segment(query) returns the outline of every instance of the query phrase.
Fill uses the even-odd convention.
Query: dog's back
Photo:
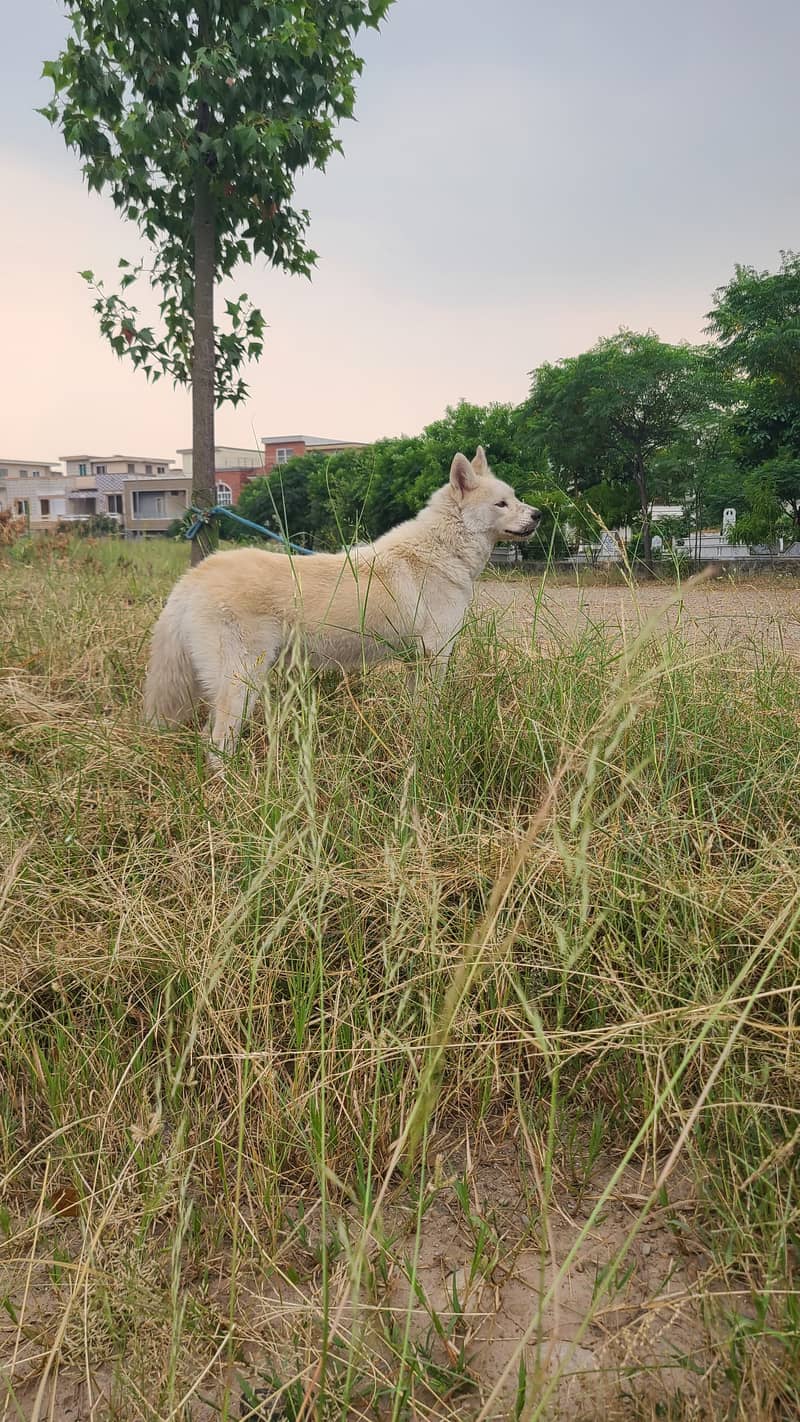
[[[211,705],[212,745],[219,749],[235,737],[246,711],[248,693],[260,684],[283,649],[300,640],[312,666],[359,670],[367,663],[388,659],[413,642],[442,670],[471,599],[473,586],[499,537],[525,538],[536,524],[538,512],[519,502],[511,489],[492,475],[481,448],[472,463],[456,454],[449,483],[435,493],[422,513],[377,540],[342,553],[300,558],[248,548],[217,553],[186,573],[173,590],[155,628],[145,691],[145,714],[149,720],[175,724],[190,718],[200,698]]]

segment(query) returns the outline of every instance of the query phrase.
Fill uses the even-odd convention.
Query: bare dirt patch
[[[593,625],[624,638],[634,636],[646,620],[663,611],[663,628],[679,628],[691,643],[704,643],[719,649],[749,643],[800,656],[800,582],[788,584],[719,578],[678,590],[674,584],[644,583],[634,587],[606,585],[566,585],[534,579],[489,576],[480,586],[477,606],[496,615],[501,631],[534,636],[538,646],[553,647],[579,636]]]
[[[579,1198],[558,1191],[544,1212],[508,1144],[474,1169],[470,1187],[475,1210],[471,1229],[443,1194],[426,1214],[422,1229],[413,1291],[406,1275],[393,1286],[392,1304],[400,1316],[410,1309],[411,1337],[445,1366],[463,1358],[465,1376],[475,1387],[461,1398],[459,1415],[498,1419],[512,1416],[525,1391],[525,1413],[549,1392],[543,1415],[549,1418],[631,1417],[637,1405],[673,1398],[700,1405],[719,1393],[720,1380],[713,1365],[715,1342],[707,1313],[709,1260],[691,1231],[696,1201],[687,1178],[672,1184],[669,1204],[640,1219],[649,1190],[648,1171],[628,1167],[593,1220],[598,1201],[613,1173],[610,1161],[598,1166]],[[475,1229],[479,1219],[492,1219],[496,1239],[485,1255],[486,1269],[475,1265]],[[432,1409],[431,1417],[454,1415]]]
[[[361,1294],[353,1293],[351,1250],[359,1246],[359,1221],[345,1211],[336,1228],[351,1241],[329,1273],[326,1307],[314,1227],[299,1250],[294,1229],[273,1264],[237,1270],[236,1364],[216,1362],[185,1395],[182,1417],[202,1422],[226,1404],[229,1416],[292,1418],[318,1363],[323,1314],[340,1321],[332,1336],[329,1366],[334,1367],[338,1341],[360,1374],[349,1416],[389,1419],[401,1355],[406,1358],[407,1400],[401,1416],[440,1422],[479,1418],[484,1422],[530,1415],[573,1422],[651,1417],[666,1400],[670,1415],[697,1418],[719,1416],[729,1389],[722,1372],[721,1325],[724,1294],[693,1226],[699,1203],[687,1172],[671,1176],[666,1199],[642,1217],[653,1183],[653,1166],[627,1166],[599,1210],[598,1203],[614,1172],[612,1160],[597,1161],[589,1180],[566,1189],[559,1184],[545,1210],[536,1176],[525,1164],[519,1140],[508,1138],[472,1157],[468,1148],[453,1153],[419,1200],[399,1196],[383,1215],[380,1238],[368,1242]],[[40,1397],[41,1416],[60,1422],[141,1416],[136,1387],[128,1394],[128,1361],[95,1355],[91,1338],[83,1337],[83,1367],[75,1359],[55,1368]],[[12,1416],[31,1419],[45,1358],[66,1298],[45,1284],[45,1270],[28,1280],[23,1329],[15,1329],[7,1315],[2,1332]],[[222,1253],[215,1265],[216,1284],[204,1284],[204,1306],[225,1318],[231,1295],[231,1264]],[[191,1296],[191,1272],[183,1284]]]

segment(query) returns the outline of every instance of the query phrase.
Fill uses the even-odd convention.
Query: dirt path
[[[664,625],[680,626],[690,640],[706,641],[717,647],[762,643],[800,657],[800,580],[790,583],[742,581],[737,584],[722,578],[684,589],[681,597],[673,585],[657,583],[634,587],[601,585],[580,587],[547,582],[542,593],[540,580],[489,575],[480,587],[478,602],[484,610],[496,612],[501,630],[534,633],[538,644],[554,645],[579,635],[591,625],[601,625],[624,636],[634,635],[643,621],[664,608]]]

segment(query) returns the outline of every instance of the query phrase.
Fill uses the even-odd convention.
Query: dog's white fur
[[[448,484],[437,490],[421,513],[372,542],[337,554],[290,557],[252,548],[216,553],[184,575],[172,591],[154,629],[144,699],[146,720],[172,726],[190,720],[199,702],[208,703],[212,763],[218,763],[218,753],[233,746],[247,711],[249,694],[263,682],[279,655],[299,640],[312,666],[356,669],[395,657],[398,651],[417,646],[441,676],[472,599],[474,586],[498,540],[521,541],[533,534],[540,512],[517,499],[512,489],[492,474],[481,446],[471,462],[460,452],[453,460]]]

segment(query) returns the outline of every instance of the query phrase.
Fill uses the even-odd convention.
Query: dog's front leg
[[[432,654],[426,654],[425,666],[427,675],[435,687],[440,688],[444,682],[448,668],[450,653],[449,646]]]
[[[407,672],[407,686],[410,694],[414,695],[424,682],[428,682],[438,689],[443,684],[447,671],[450,653],[450,648],[431,647],[423,643],[419,647],[414,660],[409,666]]]

